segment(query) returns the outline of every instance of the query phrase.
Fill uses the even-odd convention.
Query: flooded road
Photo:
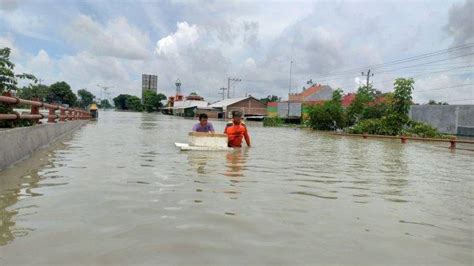
[[[195,121],[154,114],[102,112],[99,121],[90,123],[62,141],[11,168],[0,172],[0,265],[29,264],[222,264],[417,264],[470,265],[474,263],[473,192],[474,152],[463,150],[450,151],[447,144],[431,144],[414,142],[404,145],[392,140],[370,140],[332,136],[302,129],[264,128],[257,124],[248,123],[253,146],[229,152],[179,152],[173,142],[186,142],[187,133]],[[225,122],[213,122],[217,131],[223,131]]]

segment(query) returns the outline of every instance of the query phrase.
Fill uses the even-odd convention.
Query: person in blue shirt
[[[203,113],[199,115],[199,123],[195,124],[192,129],[195,132],[200,132],[213,133],[215,132],[213,127],[212,123],[208,122],[208,115]]]

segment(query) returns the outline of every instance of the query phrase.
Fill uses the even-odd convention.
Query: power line
[[[407,66],[401,68],[395,69],[384,70],[377,72],[380,73],[390,72],[394,71],[409,68],[421,66],[428,65],[432,63],[440,62],[449,60],[463,57],[467,56],[474,55],[474,53],[470,53],[468,54],[462,55],[455,57],[438,60],[433,61],[420,64],[415,65]]]
[[[415,89],[415,92],[425,92],[430,91],[441,90],[453,88],[463,87],[467,86],[474,85],[474,83],[471,83],[467,84],[463,84],[454,86],[444,87],[437,88],[433,89],[424,90],[416,91]]]
[[[441,55],[452,52],[458,50],[474,47],[474,43],[470,43],[463,45],[459,46],[441,50],[416,56],[411,57],[403,59],[400,59],[384,63],[372,65],[360,68],[356,68],[343,71],[335,72],[329,72],[325,74],[319,76],[315,78],[316,80],[319,78],[340,76],[340,75],[352,73],[357,71],[358,72],[365,69],[370,68],[380,68],[403,63],[414,61],[431,57]]]
[[[466,99],[452,100],[445,100],[448,102],[454,102],[469,101],[474,101],[474,98],[470,98],[472,99]]]

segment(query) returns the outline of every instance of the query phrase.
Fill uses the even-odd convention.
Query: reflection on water
[[[231,261],[236,264],[419,264],[472,264],[474,203],[472,178],[474,153],[462,149],[453,153],[437,144],[413,143],[402,145],[397,141],[347,138],[298,129],[278,128],[263,128],[258,124],[248,123],[254,147],[237,149],[227,152],[179,152],[173,142],[185,142],[194,120],[150,114],[103,112],[97,122],[89,123],[66,141],[16,166],[0,173],[0,264],[88,264],[190,264],[227,264]],[[217,132],[223,131],[226,122],[213,121]],[[27,256],[17,256],[21,251]]]

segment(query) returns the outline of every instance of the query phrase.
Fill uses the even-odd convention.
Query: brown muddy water
[[[110,112],[101,112],[99,121],[90,123],[61,141],[10,168],[0,172],[0,265],[33,264],[57,265],[80,264],[147,264],[202,264],[348,264],[417,264],[470,265],[474,264],[474,196],[473,192],[474,152],[460,149],[450,152],[448,144],[411,142],[405,145],[393,140],[369,140],[347,137],[338,137],[302,129],[280,128],[265,128],[257,123],[247,123],[254,147],[238,149],[232,152],[179,152],[173,142],[186,142],[187,134],[195,121],[154,114]],[[226,122],[213,122],[217,131],[223,131]]]

